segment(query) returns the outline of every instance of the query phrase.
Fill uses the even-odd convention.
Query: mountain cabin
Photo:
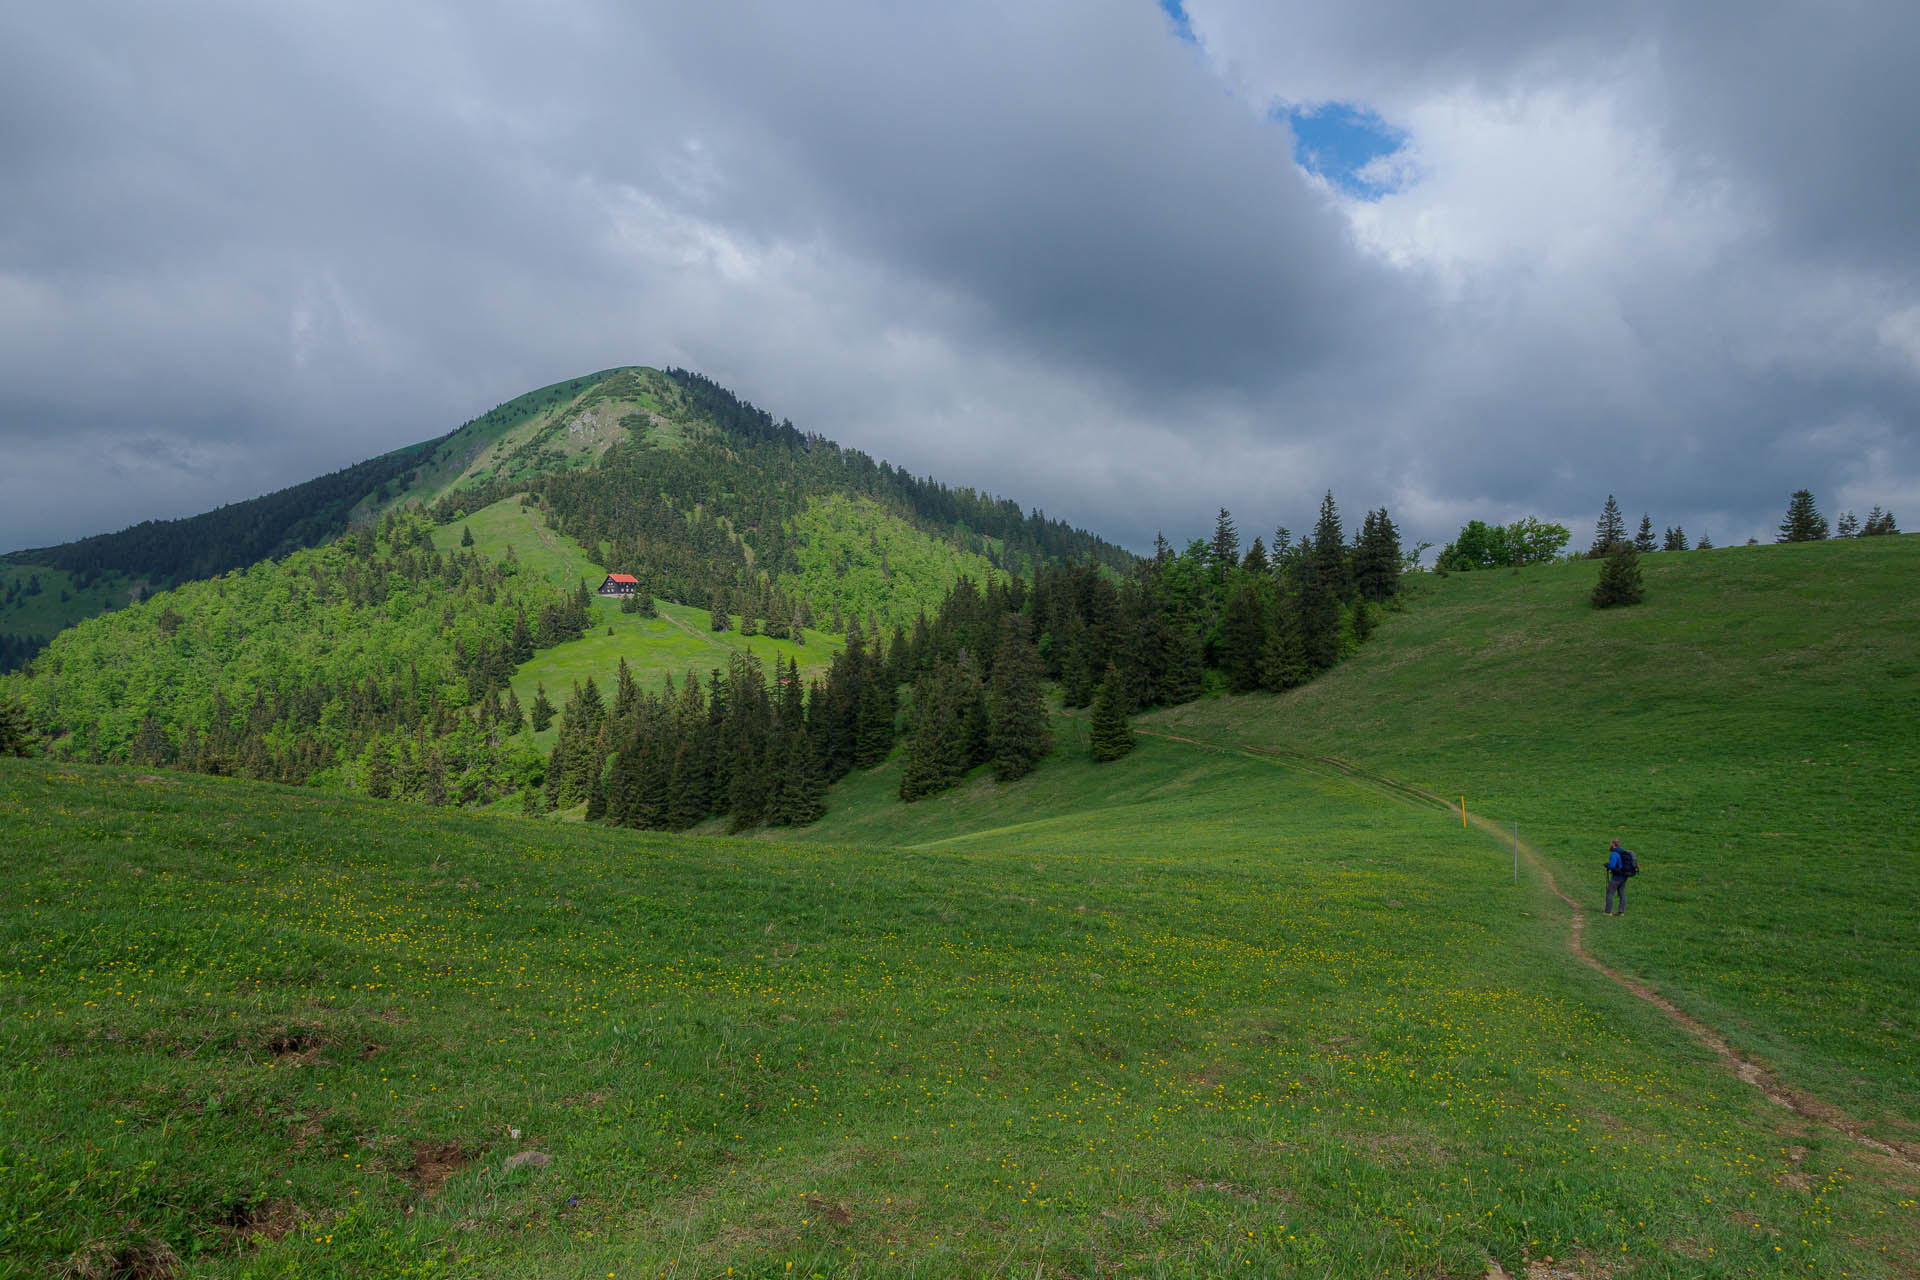
[[[636,594],[639,584],[636,576],[610,572],[598,589],[598,595],[605,597],[624,597]]]

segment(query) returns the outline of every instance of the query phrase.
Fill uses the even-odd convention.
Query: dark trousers
[[[1614,901],[1617,894],[1618,899],[1618,912],[1623,914],[1625,909],[1625,891],[1626,877],[1617,874],[1609,876],[1609,881],[1606,893],[1606,912],[1611,913],[1614,909]]]

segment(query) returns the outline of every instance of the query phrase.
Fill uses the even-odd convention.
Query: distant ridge
[[[61,544],[0,554],[0,672],[20,667],[64,628],[167,588],[220,575],[328,542],[354,526],[401,507],[427,508],[440,520],[520,492],[542,491],[549,514],[574,525],[594,544],[616,542],[621,526],[584,509],[582,489],[643,485],[675,511],[725,513],[725,530],[749,564],[799,570],[788,552],[806,541],[787,526],[802,516],[809,499],[839,492],[913,524],[925,534],[1010,571],[1047,559],[1088,558],[1121,571],[1133,560],[1122,548],[1012,501],[910,474],[767,413],[699,373],[624,365],[536,388],[436,437],[268,494],[184,518],[146,522]],[[754,510],[737,509],[742,485],[756,493]],[[648,455],[665,466],[634,465]]]

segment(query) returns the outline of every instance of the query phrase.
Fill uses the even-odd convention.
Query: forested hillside
[[[0,556],[0,672],[19,667],[62,628],[164,589],[317,545],[385,512],[429,506],[440,521],[528,492],[558,526],[613,563],[647,572],[654,595],[752,618],[780,635],[792,627],[797,609],[810,607],[837,632],[840,618],[874,613],[883,624],[910,621],[965,573],[1028,571],[1046,559],[1089,558],[1122,572],[1132,557],[1097,537],[1013,502],[919,478],[773,417],[696,373],[620,367],[553,384],[513,399],[443,435],[272,494],[181,520],[143,522],[124,531]],[[830,569],[871,556],[873,570],[846,583],[832,578]]]
[[[0,672],[17,667],[66,626],[178,583],[212,577],[327,540],[346,530],[352,510],[370,499],[383,502],[408,485],[424,446],[412,446],[264,496],[184,519],[143,522],[116,533],[98,535],[63,545],[16,551],[0,559],[7,586],[0,600]]]
[[[452,481],[431,475],[404,500],[433,496],[432,515],[441,523],[523,492],[548,515],[555,529],[600,552],[607,567],[640,575],[647,592],[663,599],[753,618],[781,635],[797,614],[837,631],[856,618],[909,625],[963,574],[1030,573],[1044,561],[1087,560],[1124,573],[1134,557],[1094,536],[1006,500],[921,478],[778,420],[695,373],[638,369],[606,374],[552,413],[485,445],[458,432],[442,447],[472,460]],[[592,452],[592,466],[560,450],[563,439]],[[610,415],[625,429],[612,439],[600,433]]]
[[[433,548],[421,521],[389,516],[378,529],[368,525],[332,544],[163,593],[142,604],[92,620],[59,636],[35,663],[35,678],[18,682],[30,721],[58,755],[79,760],[113,760],[278,781],[321,784],[442,803],[485,801],[540,777],[541,761],[527,739],[511,746],[525,719],[516,700],[500,698],[516,666],[537,649],[579,636],[587,620],[587,598],[468,551],[444,556]]]

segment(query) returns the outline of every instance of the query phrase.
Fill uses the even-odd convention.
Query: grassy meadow
[[[1357,656],[1310,686],[1278,698],[1221,699],[1142,717],[1139,727],[1218,742],[1325,753],[1468,802],[1472,811],[1519,824],[1523,836],[1547,854],[1561,883],[1595,909],[1588,945],[1606,962],[1643,978],[1795,1083],[1828,1096],[1911,1143],[1920,1134],[1920,745],[1920,535],[1642,556],[1647,600],[1631,608],[1595,612],[1585,601],[1600,566],[1582,563],[1418,579],[1412,608],[1391,618]],[[1625,919],[1600,918],[1606,844],[1616,836],[1642,858]]]
[[[1570,959],[1567,907],[1478,830],[1293,753],[1336,755],[1518,822],[1570,891],[1599,893],[1598,854],[1616,832],[1646,861],[1624,920],[1589,916],[1588,945],[1727,1033],[1793,1084],[1846,1106],[1881,1133],[1911,1140],[1915,1115],[1915,581],[1920,538],[1648,557],[1646,604],[1598,615],[1584,605],[1594,565],[1427,579],[1352,661],[1293,695],[1212,700],[1142,718],[1140,748],[1114,765],[1088,761],[1083,719],[1055,716],[1056,752],[1030,779],[897,804],[898,761],[849,777],[816,827],[746,839],[659,835],[425,808],[183,774],[0,759],[0,1276],[1329,1276],[1528,1277],[1911,1276],[1920,1273],[1920,1175],[1763,1099],[1653,1008]],[[609,608],[578,650],[582,669],[715,641],[695,610],[644,621]],[[517,507],[475,515],[475,540],[520,537]]]
[[[574,683],[592,678],[610,695],[620,661],[624,659],[642,688],[656,692],[669,677],[678,685],[689,672],[704,680],[709,670],[724,668],[735,653],[756,657],[771,677],[774,663],[798,662],[805,677],[823,679],[834,654],[844,647],[844,639],[808,628],[805,645],[761,635],[742,636],[738,614],[727,632],[712,632],[710,612],[655,600],[657,617],[621,613],[618,600],[595,598],[592,623],[584,637],[538,652],[516,671],[509,686],[524,708],[531,708],[537,689],[543,686],[556,708],[562,706]],[[578,542],[547,527],[539,513],[512,496],[434,530],[434,546],[444,554],[459,550],[464,532],[472,531],[475,551],[499,560],[511,553],[521,572],[544,578],[558,591],[572,592],[583,580],[596,589],[607,571]],[[558,721],[532,739],[543,750],[549,750],[558,735]]]
[[[87,588],[81,588],[74,576],[63,570],[37,565],[0,562],[0,632],[48,638],[84,619],[112,609],[125,608],[152,585],[118,573],[101,573]],[[37,579],[40,589],[29,594],[29,586]]]
[[[0,928],[0,1274],[272,1276],[1152,1275],[1482,1275],[1491,1256],[1519,1275],[1531,1259],[1615,1276],[1899,1275],[1912,1269],[1913,1194],[1868,1153],[1763,1102],[1647,1007],[1565,958],[1563,907],[1442,814],[1248,755],[1153,741],[1114,766],[1086,764],[1063,723],[1059,756],[1031,781],[906,810],[917,821],[973,830],[911,849],[848,841],[706,840],[442,812],[194,776],[0,761],[0,834],[10,889]],[[886,767],[854,780],[850,811],[886,782]]]

